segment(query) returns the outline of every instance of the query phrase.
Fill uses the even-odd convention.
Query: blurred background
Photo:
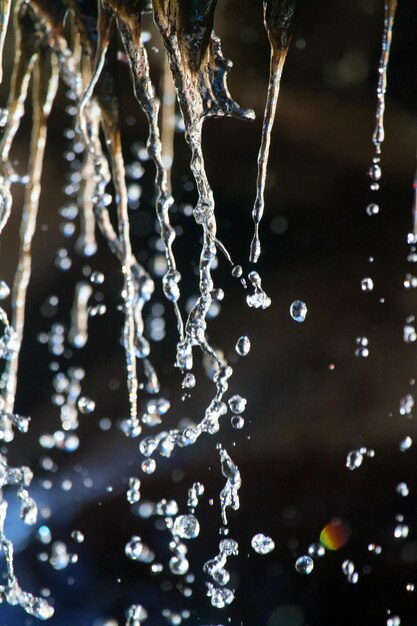
[[[146,607],[149,626],[169,623],[162,610],[191,611],[185,625],[308,626],[399,624],[417,624],[416,594],[417,574],[417,460],[413,446],[401,453],[400,440],[415,436],[415,420],[399,411],[400,399],[413,392],[417,344],[403,341],[405,320],[416,313],[417,295],[403,283],[416,267],[407,261],[416,148],[417,56],[417,5],[399,1],[389,69],[381,190],[371,193],[367,173],[372,160],[377,76],[383,25],[383,0],[298,1],[292,41],[285,68],[270,156],[259,270],[273,305],[264,311],[247,308],[244,291],[222,257],[214,274],[216,285],[226,291],[220,312],[209,321],[210,342],[223,351],[235,371],[228,391],[247,397],[244,429],[234,431],[227,416],[217,437],[203,436],[193,448],[178,450],[171,459],[159,459],[154,476],[143,475],[137,440],[126,439],[117,426],[128,411],[121,333],[121,267],[97,232],[98,252],[90,258],[80,257],[74,248],[78,224],[73,237],[65,237],[59,208],[69,203],[65,194],[68,142],[63,132],[72,125],[62,84],[50,119],[38,226],[33,247],[33,272],[28,294],[27,325],[22,349],[16,411],[32,417],[29,435],[17,435],[8,452],[11,464],[29,464],[36,473],[32,491],[41,511],[39,523],[33,531],[22,525],[11,493],[8,531],[16,543],[16,573],[23,588],[53,598],[56,611],[50,626],[114,626],[124,624],[124,612],[134,602]],[[269,46],[263,26],[261,1],[218,0],[215,27],[223,42],[223,54],[234,61],[228,87],[239,105],[255,109],[256,121],[209,120],[203,129],[207,170],[216,198],[218,235],[236,261],[248,271],[257,157],[269,69]],[[154,166],[145,159],[146,122],[133,97],[128,69],[121,61],[119,79],[126,164],[141,161],[140,202],[131,201],[132,248],[157,281],[155,298],[145,311],[146,329],[152,340],[153,361],[161,378],[161,395],[171,401],[171,409],[157,429],[174,427],[184,418],[200,421],[214,388],[197,364],[197,386],[183,402],[180,373],[173,367],[176,337],[174,315],[162,293],[153,201]],[[206,486],[197,514],[201,525],[200,537],[189,544],[191,569],[195,574],[192,598],[184,598],[167,566],[169,533],[126,502],[128,476],[140,476],[142,501],[176,498],[184,513],[188,488],[198,480]],[[220,513],[218,493],[224,484],[216,446],[220,441],[242,472],[241,510],[229,514],[230,536],[240,541],[239,556],[228,559],[236,600],[225,610],[211,608],[201,564],[218,552]],[[182,278],[182,307],[198,292],[197,268],[201,233],[189,210],[197,198],[189,166],[189,151],[180,128],[175,136],[172,221],[178,233],[174,248]],[[41,448],[39,438],[60,428],[59,408],[50,401],[53,394],[51,362],[84,367],[83,394],[96,402],[93,413],[80,416],[80,446],[74,453]],[[106,303],[107,314],[90,319],[86,348],[53,356],[39,337],[57,323],[68,329],[75,285],[90,269],[105,273],[104,285],[93,286],[92,303]],[[293,563],[334,519],[342,520],[346,543],[317,560],[310,576],[298,575]],[[15,185],[13,215],[3,235],[0,249],[1,278],[11,284],[16,264],[23,188]],[[149,564],[128,561],[123,548],[132,535],[139,535],[164,565],[163,573],[151,574]],[[20,174],[26,170],[32,109],[29,103],[11,155]],[[160,81],[163,53],[161,42],[148,15],[143,27],[151,33],[148,49],[156,84]],[[48,560],[53,542],[65,542],[68,552],[78,554],[78,562],[56,571]],[[0,626],[28,626],[36,622],[20,609],[0,606]],[[346,453],[363,445],[376,451],[354,472],[345,468]],[[267,556],[255,554],[249,543],[258,531],[273,537],[277,548]],[[5,53],[5,75],[0,95],[4,107],[15,53],[12,30]],[[309,307],[305,322],[299,325],[290,317],[289,306],[298,298]],[[248,335],[253,346],[247,358],[239,358],[233,348],[240,335]],[[351,585],[341,569],[346,558],[353,561],[359,580]],[[368,337],[369,357],[355,357],[356,337]],[[402,515],[409,534],[396,539],[393,532],[401,521]],[[395,489],[400,481],[408,484],[409,497],[402,497]],[[361,279],[372,277],[374,290],[362,292]],[[73,530],[80,530],[86,539],[79,544],[70,537]],[[380,212],[369,217],[366,206],[377,201]],[[61,248],[67,250],[71,264],[59,262]],[[141,406],[150,398],[143,392]]]

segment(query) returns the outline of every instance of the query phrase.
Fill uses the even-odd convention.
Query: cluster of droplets
[[[355,584],[359,581],[359,576],[358,572],[355,568],[355,563],[351,560],[347,559],[343,561],[342,566],[342,571],[345,576],[347,581],[351,584]]]
[[[234,599],[234,594],[232,590],[225,587],[230,581],[230,574],[226,567],[227,561],[230,556],[236,556],[238,553],[238,542],[230,538],[225,538],[220,541],[219,546],[219,552],[216,556],[205,563],[203,568],[205,573],[211,577],[216,585],[208,581],[207,586],[207,594],[210,598],[212,605],[218,608],[222,608],[227,605],[232,603]]]
[[[4,528],[8,506],[8,502],[3,497],[0,503],[0,545],[6,560],[6,574],[4,582],[0,586],[0,596],[2,600],[11,604],[20,605],[28,614],[44,620],[50,618],[54,613],[53,607],[43,598],[37,597],[22,590],[15,575],[13,558],[14,552],[12,542],[6,537]],[[9,467],[5,455],[0,455],[0,488],[2,492],[6,486],[17,487],[17,496],[20,503],[20,516],[24,524],[32,526],[36,524],[37,518],[37,507],[35,502],[30,496],[27,489],[31,483],[33,475],[31,470],[27,467]]]
[[[352,471],[358,469],[362,464],[365,457],[372,458],[375,456],[375,452],[373,449],[369,449],[365,447],[361,447],[360,449],[354,450],[349,451],[346,458],[346,467]]]

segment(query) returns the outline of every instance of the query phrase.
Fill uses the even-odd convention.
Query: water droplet
[[[300,574],[307,575],[311,574],[314,568],[314,563],[313,559],[309,556],[305,555],[303,555],[296,560],[295,567],[296,571]]]
[[[408,525],[401,523],[396,526],[394,530],[394,537],[397,539],[405,539],[407,538],[409,533],[409,529]]]
[[[103,272],[95,271],[91,273],[90,279],[91,283],[96,284],[103,284],[105,279]]]
[[[293,319],[299,323],[304,322],[307,314],[307,307],[304,302],[299,300],[295,300],[290,307],[290,314]]]
[[[379,545],[372,543],[368,545],[368,551],[372,552],[377,555],[380,555],[382,552],[382,547]]]
[[[355,568],[354,563],[350,560],[344,560],[342,564],[342,570],[343,574],[347,576],[353,574],[355,570]]]
[[[267,554],[274,550],[275,546],[274,541],[269,537],[261,533],[258,533],[252,538],[251,543],[253,550],[259,554]]]
[[[78,408],[81,413],[85,414],[89,414],[93,412],[95,408],[95,402],[91,399],[83,396],[81,397],[80,397],[77,403]]]
[[[184,557],[175,555],[169,561],[169,568],[172,573],[178,576],[182,576],[186,574],[189,568],[189,564],[188,560]]]
[[[238,340],[235,347],[237,353],[241,356],[245,356],[249,353],[251,346],[249,338],[246,336],[241,336]]]
[[[325,549],[321,544],[317,542],[318,543],[314,543],[309,546],[308,551],[309,555],[313,558],[322,558],[325,554]]]
[[[369,174],[370,178],[374,181],[379,181],[381,178],[382,173],[380,167],[377,163],[373,163],[369,171]]]
[[[369,355],[368,343],[368,339],[365,337],[357,337],[356,339],[356,343],[357,347],[355,350],[355,356],[359,357],[360,358],[367,358]]]
[[[361,287],[362,291],[366,292],[370,292],[373,290],[374,286],[373,280],[371,278],[367,277],[368,278],[363,278],[361,281]]]
[[[130,540],[125,547],[125,553],[128,558],[132,560],[138,560],[141,556],[144,547],[140,537],[134,535]]]
[[[30,497],[26,497],[21,506],[20,514],[22,519],[24,523],[28,525],[32,525],[36,524],[37,518],[37,507],[35,502]]]
[[[140,499],[140,486],[141,482],[139,478],[134,477],[130,477],[132,478],[129,478],[129,488],[127,492],[127,499],[130,504],[132,504],[137,503]]]
[[[141,465],[142,471],[147,474],[153,474],[156,468],[156,463],[154,459],[152,458],[148,458],[143,461]]]
[[[239,430],[243,428],[245,422],[244,418],[238,415],[233,415],[231,418],[231,424],[234,429]]]
[[[75,530],[71,532],[71,536],[74,541],[78,543],[82,543],[84,540],[84,535],[81,531],[77,530]]]
[[[401,415],[410,415],[414,405],[414,397],[410,394],[408,394],[400,400],[400,402],[399,411]]]
[[[407,483],[403,482],[401,482],[397,484],[396,488],[396,492],[403,497],[407,497],[409,494],[409,489]]]
[[[5,299],[9,296],[10,292],[10,289],[8,285],[5,281],[0,281],[0,300],[4,300]]]
[[[195,387],[196,381],[194,374],[193,374],[189,372],[187,374],[186,373],[182,382],[182,387],[185,388],[190,389]]]
[[[218,608],[222,608],[232,603],[234,599],[234,594],[231,590],[214,587],[211,583],[207,583],[208,590],[206,594],[210,597],[212,606]]]
[[[413,441],[411,437],[409,436],[407,436],[401,440],[399,444],[399,448],[401,452],[406,451],[411,448]]]
[[[240,414],[244,412],[246,407],[247,401],[247,400],[239,395],[234,395],[228,400],[229,407],[233,413],[238,414]]]
[[[372,216],[378,214],[380,209],[379,208],[378,204],[372,203],[366,207],[366,213],[370,216]]]
[[[358,450],[353,450],[348,453],[346,459],[346,467],[351,470],[354,470],[360,467],[363,461],[363,457],[362,453]]]
[[[405,343],[411,343],[415,342],[417,338],[417,334],[414,325],[409,322],[414,321],[414,317],[413,316],[409,318],[408,317],[407,322],[404,326],[403,331],[403,339]]]
[[[198,521],[194,515],[189,514],[179,516],[175,519],[173,527],[173,533],[183,539],[192,539],[198,536],[200,530],[200,526]]]
[[[4,108],[0,108],[0,127],[4,127],[6,124],[8,120],[9,114],[8,109]]]

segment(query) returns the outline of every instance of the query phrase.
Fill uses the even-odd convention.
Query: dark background
[[[123,317],[118,311],[121,270],[98,234],[99,250],[93,258],[83,259],[74,252],[74,239],[64,240],[57,208],[65,204],[66,141],[62,133],[72,120],[65,112],[65,89],[61,86],[50,121],[38,228],[33,247],[33,275],[28,295],[27,328],[23,345],[16,410],[33,418],[28,436],[17,435],[9,454],[11,462],[30,464],[36,475],[32,491],[41,509],[49,506],[53,541],[63,540],[80,561],[58,573],[35,557],[47,549],[12,516],[9,531],[17,544],[16,571],[23,588],[35,592],[49,587],[57,609],[50,626],[96,626],[124,624],[124,612],[131,603],[142,603],[149,612],[148,626],[167,623],[160,611],[190,608],[189,624],[227,624],[251,626],[329,626],[386,624],[389,610],[407,625],[417,624],[416,596],[405,585],[417,582],[416,457],[414,447],[401,454],[398,442],[406,435],[414,436],[415,424],[399,414],[399,399],[412,391],[417,347],[402,340],[405,318],[416,313],[416,295],[402,286],[406,274],[415,269],[407,260],[416,146],[416,44],[417,6],[411,1],[399,2],[390,64],[381,191],[371,193],[367,173],[372,159],[377,73],[383,22],[383,0],[298,1],[294,34],[285,70],[271,150],[266,211],[261,228],[263,251],[258,267],[273,304],[266,312],[247,308],[244,293],[222,258],[214,276],[226,294],[220,315],[209,324],[210,340],[230,358],[235,371],[229,390],[248,398],[245,429],[235,432],[225,417],[219,437],[202,436],[197,445],[159,462],[155,475],[142,478],[143,499],[177,498],[184,511],[187,489],[199,479],[207,492],[197,512],[202,528],[199,538],[189,546],[191,567],[197,576],[192,599],[183,599],[169,570],[152,577],[147,565],[127,561],[123,548],[132,534],[140,535],[166,564],[168,533],[130,513],[125,494],[128,476],[141,474],[137,440],[127,440],[116,424],[128,411],[119,334]],[[215,28],[223,40],[223,53],[235,63],[228,86],[240,105],[255,108],[256,122],[247,124],[227,119],[206,122],[204,144],[208,174],[215,194],[219,237],[246,271],[252,229],[251,214],[256,175],[256,161],[267,83],[269,47],[262,23],[261,2],[219,0]],[[73,290],[86,264],[106,274],[103,291],[107,315],[91,320],[88,346],[68,361],[86,368],[83,393],[96,401],[94,414],[80,416],[80,448],[75,454],[41,449],[38,436],[59,428],[59,410],[49,402],[52,392],[48,350],[35,337],[56,321],[68,325]],[[215,446],[221,441],[240,468],[243,480],[240,511],[229,515],[231,536],[240,541],[240,556],[229,560],[236,600],[227,610],[211,609],[201,565],[217,552],[220,518],[218,494],[224,483]],[[183,277],[183,302],[196,291],[200,228],[180,208],[196,199],[189,168],[189,151],[180,132],[175,137],[174,195],[178,207],[171,220],[184,231],[173,245]],[[201,376],[190,398],[183,403],[179,372],[174,369],[175,329],[173,314],[158,285],[155,301],[164,304],[167,338],[153,344],[154,360],[172,407],[162,427],[174,427],[184,415],[199,421],[213,389]],[[341,517],[353,532],[347,545],[317,561],[312,575],[303,577],[295,573],[294,562],[319,536],[322,529],[333,517]],[[153,165],[146,162],[141,207],[131,213],[133,248],[143,262],[153,265]],[[120,63],[120,89],[126,162],[132,161],[131,143],[146,140],[145,121],[133,98],[128,70]],[[1,242],[1,278],[11,282],[16,262],[22,189],[15,187],[13,214]],[[31,120],[29,105],[11,155],[25,172]],[[345,468],[346,452],[363,445],[374,448],[377,454],[354,473]],[[19,609],[1,606],[0,625],[25,626],[35,622]],[[262,557],[250,549],[250,538],[259,531],[274,537],[276,550]],[[309,311],[304,325],[293,322],[288,309],[294,299],[305,300]],[[150,58],[158,81],[163,46],[152,28]],[[0,101],[5,104],[14,50],[10,32]],[[69,272],[59,271],[54,264],[57,248],[67,247],[73,263]],[[233,345],[243,333],[253,342],[249,357],[237,360]],[[356,586],[348,583],[340,567],[346,558],[353,559],[360,578]],[[409,526],[408,539],[396,540],[393,533],[397,514],[403,514]],[[357,336],[368,336],[370,356],[362,360],[353,355]],[[41,469],[40,458],[49,455],[58,466],[55,474]],[[371,293],[362,293],[359,281],[369,275],[376,285]],[[411,495],[402,499],[394,490],[398,482],[407,481]],[[379,214],[370,218],[364,209],[371,200],[381,205]],[[53,311],[42,306],[51,294],[59,296],[59,306]],[[85,542],[78,546],[69,536],[74,528],[85,533]],[[103,415],[114,422],[109,432],[98,427]],[[379,556],[368,551],[369,542],[383,546]],[[66,478],[74,484],[68,493],[60,487]],[[42,489],[43,479],[53,480],[52,490]],[[92,478],[92,488],[84,487],[84,478]]]

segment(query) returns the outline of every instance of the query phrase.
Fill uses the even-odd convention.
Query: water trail
[[[114,68],[107,67],[106,75],[107,81],[106,88],[100,89],[100,76],[106,62],[106,55],[113,32],[113,18],[99,6],[98,25],[98,39],[95,66],[92,79],[89,84],[80,104],[78,117],[88,151],[90,147],[90,143],[85,112],[86,107],[93,94],[94,88],[97,87],[97,98],[100,105],[101,119],[107,142],[110,147],[111,166],[115,190],[118,222],[118,239],[120,244],[121,260],[124,283],[122,294],[124,302],[125,321],[123,332],[123,342],[125,350],[128,392],[130,408],[130,417],[128,423],[137,434],[140,429],[137,413],[138,384],[136,362],[136,348],[135,309],[134,305],[136,296],[135,283],[133,273],[133,258],[130,240],[130,230],[128,214],[128,200],[119,126],[118,100],[115,88],[115,79]],[[98,166],[103,162],[99,158]]]
[[[33,67],[38,55],[39,45],[39,34],[31,8],[25,4],[18,2],[15,7],[13,18],[16,41],[16,53],[8,102],[8,115],[0,145],[0,234],[9,219],[12,207],[12,199],[10,191],[10,183],[17,179],[9,162],[9,154],[12,143],[19,126],[24,110],[24,103],[26,99],[30,77],[32,73]]]
[[[94,173],[94,160],[89,150],[85,150],[83,160],[81,171],[81,183],[77,201],[80,211],[80,233],[76,243],[76,249],[82,254],[86,256],[91,256],[97,251],[97,245],[95,235],[94,203],[93,201],[96,184]]]
[[[15,8],[13,18],[16,41],[16,55],[13,70],[8,103],[8,117],[0,144],[0,152],[2,176],[7,182],[11,177],[8,161],[10,149],[24,112],[24,105],[27,95],[30,77],[38,54],[40,42],[39,33],[32,9],[26,4],[18,3]]]
[[[6,36],[9,20],[12,0],[0,0],[0,83],[2,82],[3,76],[3,52]]]
[[[120,134],[117,125],[105,119],[105,133],[111,146],[111,156],[113,175],[113,182],[115,187],[117,208],[119,239],[121,243],[123,255],[122,264],[122,269],[124,280],[124,285],[122,295],[124,300],[125,316],[123,335],[126,359],[128,393],[130,406],[130,419],[133,426],[138,427],[137,410],[138,384],[136,362],[136,345],[135,310],[134,306],[136,295],[133,271],[133,258],[130,240],[130,228],[129,224],[127,192],[125,180],[125,172],[123,160]]]
[[[200,296],[187,317],[184,340],[178,344],[177,357],[177,366],[183,370],[192,369],[192,350],[194,346],[199,346],[203,352],[211,355],[221,365],[215,352],[206,340],[206,317],[212,302],[212,294],[214,286],[211,275],[211,266],[216,257],[216,236],[217,226],[214,211],[214,198],[205,170],[202,143],[202,125],[206,117],[233,116],[243,119],[253,119],[253,112],[242,109],[232,100],[227,88],[226,75],[232,64],[222,56],[220,41],[212,32],[216,0],[209,0],[201,12],[185,5],[167,4],[159,0],[154,3],[154,18],[162,37],[168,56],[179,103],[185,126],[185,136],[191,150],[191,168],[195,181],[199,199],[193,211],[195,221],[203,227],[203,243],[200,256],[199,277]]]
[[[295,0],[264,0],[264,21],[271,47],[269,83],[263,121],[261,143],[258,156],[258,169],[256,189],[256,197],[252,213],[255,229],[254,235],[251,243],[249,261],[256,264],[261,252],[261,245],[259,237],[259,226],[264,210],[264,196],[271,138],[280,88],[282,74],[290,42],[295,6]]]
[[[31,252],[33,236],[35,232],[41,186],[40,182],[42,171],[47,132],[47,122],[58,86],[58,69],[55,55],[48,48],[40,47],[38,61],[34,68],[33,77],[33,123],[29,163],[29,179],[25,189],[25,194],[20,234],[20,248],[18,265],[13,286],[12,299],[13,310],[11,323],[17,335],[18,348],[14,356],[6,363],[5,376],[6,385],[5,396],[5,408],[8,413],[13,413],[17,381],[17,374],[20,348],[23,336],[27,288],[30,281],[32,261]]]
[[[385,136],[384,127],[385,97],[387,86],[387,71],[390,54],[393,28],[397,5],[397,0],[385,0],[384,5],[384,27],[382,43],[382,49],[378,69],[377,101],[376,120],[375,130],[372,137],[372,141],[375,149],[375,156],[371,167],[369,173],[371,180],[371,189],[375,191],[379,189],[379,181],[381,177],[380,159],[381,151],[381,146]]]
[[[231,508],[234,510],[238,510],[240,505],[238,491],[241,486],[241,478],[240,471],[224,448],[220,447],[219,452],[220,453],[221,469],[223,475],[226,479],[226,484],[220,494],[220,499],[222,519],[224,525],[227,526],[227,516],[226,509]]]
[[[86,345],[88,338],[88,302],[93,290],[90,284],[82,281],[77,283],[75,290],[73,305],[71,311],[71,323],[68,335],[68,340],[74,348],[82,348]]]
[[[161,129],[161,150],[162,160],[166,170],[168,190],[171,192],[172,188],[171,179],[171,171],[174,158],[175,113],[176,93],[170,70],[168,57],[165,54],[164,59],[161,83],[162,101],[161,114],[162,112]]]
[[[94,205],[95,220],[112,253],[123,263],[123,249],[111,222],[107,206],[109,198],[105,191],[110,175],[108,168],[107,161],[104,157],[99,139],[99,112],[92,114],[95,107],[93,102],[89,110],[88,124],[89,128],[89,149],[94,151],[96,179],[96,190],[94,196],[95,200]],[[154,290],[154,284],[152,278],[142,265],[137,262],[136,258],[132,255],[132,272],[135,283],[135,301],[134,306],[135,328],[135,340],[136,356],[143,360],[144,373],[147,380],[147,389],[152,393],[158,393],[159,385],[155,371],[148,357],[150,353],[149,343],[144,336],[144,325],[142,313],[143,307],[150,299]],[[130,431],[139,433],[137,426]],[[128,421],[125,427],[129,427]]]
[[[413,232],[414,238],[417,242],[417,169],[416,169],[414,177],[413,186],[413,195],[412,214],[412,218]],[[0,231],[1,233],[1,228]]]
[[[176,262],[172,247],[175,239],[175,231],[170,222],[169,211],[174,201],[169,189],[168,176],[162,157],[162,147],[158,123],[158,116],[160,105],[150,78],[150,71],[147,53],[141,38],[141,10],[132,11],[125,2],[121,8],[115,1],[111,0],[102,4],[111,7],[117,17],[118,28],[129,60],[135,96],[147,118],[149,127],[149,135],[147,143],[147,150],[155,165],[156,171],[155,185],[156,195],[156,212],[161,230],[161,235],[164,246],[167,265],[167,270],[163,278],[163,288],[166,298],[173,303],[180,340],[184,339],[184,326],[178,304],[180,293],[179,284],[181,276],[176,267]],[[146,3],[142,2],[143,9]]]

